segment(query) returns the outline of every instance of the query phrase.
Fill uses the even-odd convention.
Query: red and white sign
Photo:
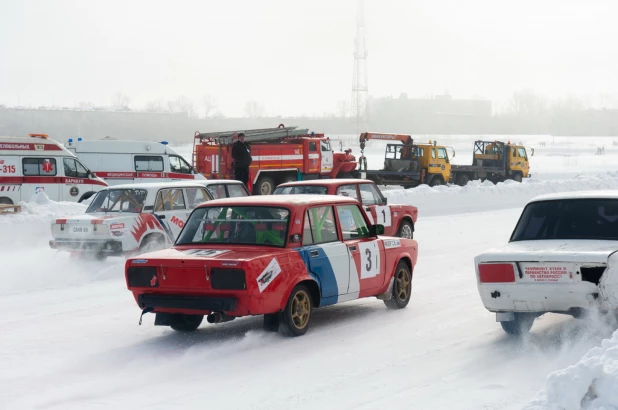
[[[124,223],[115,223],[110,225],[110,230],[117,230],[124,229],[125,226]]]
[[[65,181],[68,184],[83,184],[84,182],[84,180],[82,179],[66,178]]]
[[[45,159],[44,162],[41,167],[42,167],[43,172],[47,173],[51,173],[53,170],[53,164],[52,164],[50,159]]]
[[[540,264],[522,263],[521,268],[523,272],[523,278],[519,281],[539,283],[551,283],[572,282],[574,272],[574,268],[561,263],[548,263]]]
[[[18,158],[6,157],[0,159],[0,175],[4,176],[7,175],[17,175],[19,170],[19,162]]]
[[[63,149],[59,146],[54,144],[44,144],[22,143],[18,143],[6,142],[4,143],[0,143],[0,150],[12,150],[10,151],[19,150],[46,150],[44,151],[50,150],[59,151]]]

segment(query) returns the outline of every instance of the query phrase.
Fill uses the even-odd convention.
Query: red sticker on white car
[[[552,263],[536,264],[526,263],[522,263],[521,267],[523,271],[523,276],[522,280],[526,282],[545,283],[550,283],[571,282],[573,278],[573,268],[565,265],[566,264]]]
[[[114,224],[111,224],[110,227],[111,230],[117,230],[124,229],[125,226],[124,223],[118,223]]]

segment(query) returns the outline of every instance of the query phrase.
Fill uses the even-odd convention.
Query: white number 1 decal
[[[376,208],[377,224],[381,224],[385,226],[386,227],[390,227],[392,223],[391,218],[391,211],[389,206],[377,206]]]

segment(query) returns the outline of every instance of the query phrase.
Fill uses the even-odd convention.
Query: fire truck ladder
[[[303,136],[309,134],[308,129],[297,129],[297,126],[293,126],[289,127],[283,127],[259,129],[241,130],[206,133],[196,132],[195,137],[202,139],[209,139],[214,140],[218,143],[223,145],[231,143],[233,138],[240,133],[244,133],[246,142],[256,142],[289,137]]]

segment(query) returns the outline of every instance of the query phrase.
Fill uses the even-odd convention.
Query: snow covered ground
[[[618,334],[611,338],[618,325],[616,317],[594,317],[587,321],[549,314],[538,319],[528,337],[519,341],[506,337],[493,315],[483,309],[474,278],[473,256],[494,245],[506,242],[526,200],[542,193],[587,189],[618,188],[618,153],[610,139],[569,139],[570,143],[545,137],[517,137],[536,151],[531,163],[534,177],[522,183],[388,190],[389,203],[405,202],[420,206],[416,235],[421,250],[413,281],[413,298],[407,309],[389,312],[379,300],[367,299],[317,310],[308,335],[293,340],[261,331],[261,318],[245,318],[217,325],[204,324],[195,334],[185,335],[153,325],[154,315],[146,315],[142,326],[137,325],[140,313],[124,283],[123,259],[109,259],[103,263],[74,261],[49,249],[49,222],[57,216],[83,212],[85,206],[45,201],[25,204],[21,215],[0,216],[0,359],[0,409],[154,408],[279,409],[409,409],[567,409],[583,407],[578,392],[592,392],[583,404],[591,409],[610,402],[616,409],[616,357]],[[475,137],[451,137],[449,142],[460,155]],[[605,145],[605,155],[594,155],[599,144]],[[547,147],[537,147],[544,138]],[[372,153],[382,148],[371,146]]]

